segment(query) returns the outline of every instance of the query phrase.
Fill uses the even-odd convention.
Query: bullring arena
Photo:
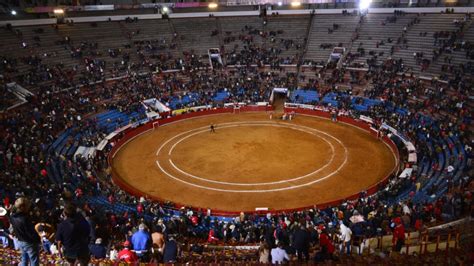
[[[473,265],[474,227],[473,117],[474,113],[474,0],[411,1],[373,0],[224,0],[184,1],[116,0],[50,1],[8,0],[0,2],[0,265],[301,265]]]
[[[206,115],[175,121],[135,135],[117,149],[112,162],[115,180],[125,189],[155,199],[169,200],[180,204],[201,208],[231,212],[252,211],[261,208],[276,210],[296,209],[316,205],[323,205],[345,199],[378,184],[395,171],[398,163],[396,148],[377,138],[368,131],[349,123],[339,122],[335,123],[326,118],[299,115],[290,121],[282,121],[274,115],[271,121],[267,112],[252,112],[236,114],[228,113]],[[216,126],[216,132],[212,133],[209,128],[211,124]]]

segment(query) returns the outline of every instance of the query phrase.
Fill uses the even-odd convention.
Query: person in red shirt
[[[334,252],[335,248],[330,238],[324,225],[319,225],[316,229],[319,234],[319,238],[320,246],[321,250],[317,253],[314,259],[316,263],[320,262],[324,262],[326,260],[331,260]]]
[[[10,202],[10,199],[7,195],[3,200],[3,205],[8,211],[11,207]]]
[[[136,254],[130,250],[130,247],[131,245],[129,241],[125,241],[123,244],[124,248],[118,253],[118,258],[119,260],[130,264],[138,262],[138,258]]]
[[[198,226],[199,224],[199,218],[195,215],[194,214],[191,218],[191,223],[192,221],[193,226]]]
[[[400,217],[394,218],[395,228],[393,232],[392,244],[394,245],[394,249],[396,252],[400,252],[402,247],[404,246],[405,240],[405,229]]]
[[[144,210],[144,207],[142,203],[138,203],[137,208],[137,210],[138,214],[142,214]]]
[[[217,239],[219,238],[215,237],[215,233],[213,229],[210,229],[208,235],[208,242],[211,243],[215,243],[219,240]]]

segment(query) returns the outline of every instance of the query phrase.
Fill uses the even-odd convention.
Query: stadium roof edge
[[[128,15],[100,16],[78,17],[66,17],[66,19],[75,23],[99,22],[114,21],[121,21],[131,17],[136,17],[141,20],[146,19],[162,19],[162,14],[130,14]],[[191,18],[208,17],[211,15],[217,17],[257,16],[261,13],[257,10],[252,11],[238,11],[216,12],[205,12],[183,13],[172,13],[168,15],[170,19],[177,18]],[[355,8],[349,9],[302,9],[274,10],[280,15],[308,15],[313,12],[316,14],[341,14],[343,10],[350,12],[357,11],[359,10]],[[369,8],[368,13],[392,13],[396,10],[403,11],[407,13],[440,13],[445,11],[446,7],[425,7],[421,8]],[[48,18],[44,19],[9,20],[0,21],[0,27],[9,24],[12,26],[29,26],[54,24],[57,22],[56,18]],[[474,13],[474,7],[453,7],[454,13]]]

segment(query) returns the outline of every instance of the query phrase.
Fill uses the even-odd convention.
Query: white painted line
[[[344,149],[344,161],[336,170],[331,173],[316,180],[311,181],[306,183],[281,188],[269,189],[244,190],[222,189],[206,186],[200,185],[180,179],[171,174],[164,169],[158,160],[155,162],[161,171],[169,177],[175,180],[191,186],[199,188],[208,190],[224,192],[243,193],[263,193],[270,192],[281,191],[299,188],[312,185],[319,182],[323,181],[339,172],[343,168],[347,162],[348,158],[348,154],[346,146],[338,139],[331,135],[326,132],[322,131],[312,128],[306,126],[298,125],[298,127],[303,128],[308,130],[312,130],[325,135],[337,141]],[[201,129],[209,128],[206,126],[181,133],[173,137],[167,141],[158,149],[156,154],[158,155],[163,148],[167,144],[174,139],[185,134]],[[231,122],[229,123],[224,123],[219,125],[245,124],[247,122]],[[283,124],[291,127],[296,125],[283,122],[277,124]],[[268,125],[269,123],[276,124],[275,122],[263,122]],[[286,184],[290,181],[285,181]],[[259,121],[253,123],[259,123]]]
[[[333,145],[329,141],[322,137],[314,133],[307,130],[300,129],[293,125],[289,126],[288,125],[268,124],[253,124],[250,126],[267,126],[278,127],[289,128],[301,131],[318,137],[324,140],[331,148],[331,157],[328,163],[312,172],[298,177],[273,182],[251,183],[244,183],[228,182],[218,181],[207,178],[196,176],[186,172],[175,165],[171,158],[169,158],[169,161],[173,168],[175,168],[179,172],[190,177],[203,181],[213,183],[229,185],[242,186],[268,185],[286,183],[299,180],[310,176],[322,171],[329,166],[333,162],[335,155],[335,149]],[[208,130],[203,130],[194,133],[183,138],[174,144],[170,150],[169,156],[177,144],[186,139],[190,137],[204,132],[208,132]],[[230,125],[218,128],[227,128],[245,126],[249,126],[244,124],[240,124],[238,125]],[[271,179],[270,177],[265,179]]]

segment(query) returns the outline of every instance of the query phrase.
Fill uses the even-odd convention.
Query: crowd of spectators
[[[185,207],[176,211],[171,203],[132,197],[112,183],[105,152],[89,158],[58,155],[50,147],[59,134],[67,129],[85,132],[78,141],[86,145],[97,145],[106,133],[98,127],[94,114],[111,109],[129,112],[139,109],[141,101],[154,97],[167,104],[174,98],[193,93],[199,95],[185,106],[211,105],[218,106],[222,104],[213,100],[217,92],[227,91],[229,102],[252,102],[266,101],[273,87],[297,88],[297,75],[276,69],[272,71],[251,67],[217,70],[207,69],[193,52],[183,53],[183,59],[174,59],[172,55],[161,54],[156,63],[147,62],[147,53],[161,50],[163,45],[170,49],[175,45],[156,41],[134,43],[138,53],[143,55],[140,68],[126,63],[129,76],[115,81],[93,83],[104,79],[103,71],[107,66],[92,53],[96,44],[81,43],[71,55],[81,57],[88,73],[81,77],[80,87],[74,80],[74,71],[45,65],[38,56],[19,58],[33,68],[23,75],[1,78],[2,91],[6,93],[6,82],[12,80],[26,86],[38,85],[35,96],[29,97],[26,105],[14,111],[2,114],[0,149],[0,198],[0,238],[4,247],[21,250],[21,260],[36,265],[49,253],[48,260],[86,264],[91,260],[125,261],[186,262],[191,254],[203,254],[203,244],[250,245],[260,244],[258,255],[259,261],[276,263],[291,259],[323,261],[336,259],[336,253],[353,253],[350,248],[357,247],[357,253],[362,253],[365,241],[374,236],[392,234],[394,250],[398,253],[404,245],[405,231],[423,231],[427,225],[438,222],[448,222],[472,213],[471,177],[467,173],[469,164],[461,171],[462,177],[456,180],[449,167],[472,158],[469,126],[472,116],[468,96],[473,81],[462,71],[458,72],[446,83],[435,80],[423,81],[407,74],[398,75],[406,71],[401,60],[372,61],[368,71],[360,76],[371,85],[361,93],[364,97],[384,100],[384,105],[370,108],[365,114],[390,124],[416,143],[420,157],[436,162],[436,151],[448,148],[435,140],[448,136],[456,136],[466,153],[448,158],[445,169],[434,163],[432,167],[449,183],[447,192],[431,201],[414,201],[413,196],[427,177],[417,173],[403,181],[392,177],[388,190],[382,189],[377,195],[369,196],[362,192],[358,200],[346,201],[337,206],[284,213],[261,215],[243,213],[231,220],[213,219],[208,213]],[[335,85],[346,80],[346,70],[322,68],[331,75],[318,89],[322,95],[337,91],[340,103],[339,112],[357,116],[351,105],[352,90],[342,91]],[[247,65],[260,61],[265,64],[281,63],[276,48],[263,49],[245,38],[248,44],[236,60]],[[16,58],[2,58],[0,69],[15,73]],[[118,213],[113,207],[115,203],[134,207],[128,211]],[[287,47],[299,46],[292,41],[274,39],[276,43]],[[108,54],[128,61],[125,53],[111,49]],[[53,166],[60,170],[62,180],[51,180]],[[104,196],[108,203],[94,205],[89,199]],[[428,126],[420,122],[423,115],[435,121]],[[408,189],[411,196],[398,200],[398,196]],[[140,71],[157,71],[161,74],[139,74]],[[396,113],[397,109],[409,110],[407,114]],[[428,194],[436,196],[437,188],[431,189]],[[170,69],[179,69],[179,72],[162,73]],[[248,28],[246,34],[260,34]],[[435,150],[429,147],[435,141]]]
[[[225,58],[228,65],[255,65],[259,66],[268,65],[275,67],[279,67],[280,64],[296,64],[298,60],[298,52],[301,52],[303,48],[303,44],[295,40],[280,37],[284,32],[283,30],[273,31],[268,31],[256,29],[250,26],[244,26],[238,36],[234,36],[234,32],[225,32],[224,44],[230,44],[235,43],[233,48],[229,51],[225,51]],[[293,55],[289,56],[281,56],[284,51],[294,51]]]

